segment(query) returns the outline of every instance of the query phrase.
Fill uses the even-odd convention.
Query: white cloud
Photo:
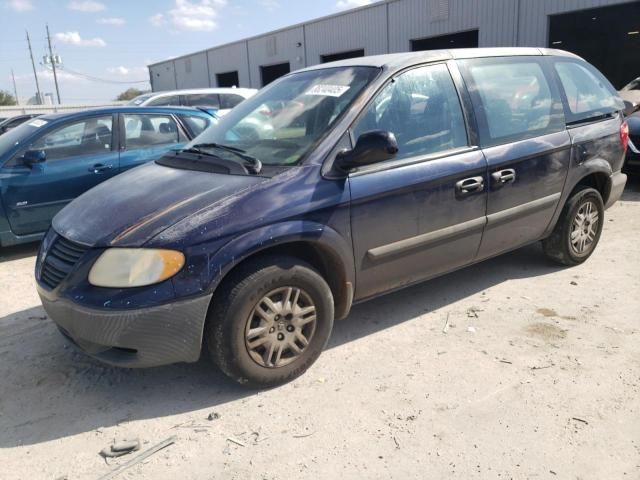
[[[15,11],[19,12],[23,12],[31,10],[34,8],[31,0],[9,0],[6,4],[7,7]]]
[[[164,25],[165,21],[164,14],[161,13],[157,13],[149,18],[150,23],[155,27],[159,27],[163,25]]]
[[[112,74],[116,74],[118,75],[125,76],[129,74],[129,69],[123,66],[119,66],[117,67],[112,67],[107,69],[108,72]]]
[[[120,26],[121,26],[125,24],[126,22],[124,18],[118,17],[107,17],[105,18],[100,18],[95,21],[99,24],[107,25]]]
[[[83,12],[98,12],[106,10],[106,6],[102,3],[92,0],[74,0],[69,3],[68,6],[69,9],[78,11]]]
[[[157,27],[164,25],[167,20],[178,30],[197,31],[210,31],[216,28],[217,25],[216,20],[220,9],[226,5],[226,0],[175,0],[175,8],[169,10],[166,14],[160,13],[154,15],[149,19],[152,24]]]
[[[58,42],[81,47],[105,47],[106,43],[103,39],[99,38],[87,39],[82,39],[79,32],[61,32],[55,34],[55,38]]]
[[[341,10],[354,8],[370,4],[372,0],[339,0],[336,5],[337,8]]]

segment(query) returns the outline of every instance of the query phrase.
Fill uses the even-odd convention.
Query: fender
[[[604,174],[607,178],[607,182],[605,186],[603,198],[604,203],[607,204],[607,198],[611,190],[611,181],[612,169],[610,163],[602,158],[596,157],[588,160],[580,164],[572,165],[569,169],[560,200],[552,218],[544,233],[543,238],[551,234],[566,203],[571,193],[578,184],[586,177],[593,174]]]
[[[261,227],[241,234],[219,248],[216,252],[208,257],[206,270],[208,274],[207,278],[200,277],[201,284],[198,290],[213,293],[232,269],[246,259],[268,249],[280,246],[283,254],[287,254],[287,245],[296,242],[308,242],[318,248],[328,268],[334,275],[333,281],[327,279],[336,295],[336,319],[343,318],[347,315],[352,303],[355,281],[355,266],[350,237],[346,237],[330,226],[309,220],[291,220]],[[183,290],[180,286],[184,282],[175,282],[177,296],[188,295],[196,292]]]

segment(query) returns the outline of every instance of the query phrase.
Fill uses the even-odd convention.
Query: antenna
[[[53,54],[52,50],[51,41],[48,25],[47,23],[46,28],[48,45],[49,49],[49,53],[53,72],[54,80],[56,91],[57,96],[58,104],[61,104],[60,94],[59,89],[57,77],[56,66],[56,59]]]
[[[43,100],[42,95],[40,89],[37,73],[33,56],[29,35],[27,30],[26,35],[30,56],[34,74],[37,91],[37,100],[38,104],[42,104]]]

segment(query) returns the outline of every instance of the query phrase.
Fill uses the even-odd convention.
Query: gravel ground
[[[133,458],[134,454],[106,462],[97,453],[115,439],[139,437],[144,450],[175,434],[175,443],[122,474],[117,478],[184,479],[394,478],[525,479],[640,479],[640,257],[637,253],[640,234],[640,183],[629,185],[622,200],[608,211],[600,245],[587,264],[569,269],[549,265],[536,245],[355,307],[347,320],[337,324],[329,346],[315,366],[295,382],[270,391],[252,392],[230,383],[205,362],[144,370],[123,370],[104,366],[69,348],[43,312],[33,286],[34,245],[0,250],[0,466],[2,479],[96,479]]]

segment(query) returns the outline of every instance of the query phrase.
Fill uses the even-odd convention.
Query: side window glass
[[[220,94],[220,109],[232,109],[244,100],[242,96],[235,94]]]
[[[221,108],[218,94],[188,94],[184,95],[185,101],[185,105],[190,106],[196,106],[217,108]]]
[[[28,149],[39,150],[45,150],[47,154],[47,160],[57,160],[71,157],[109,152],[111,148],[112,130],[112,116],[95,117],[74,122],[61,127],[45,135],[30,145]]]
[[[466,79],[472,86],[471,91],[480,113],[481,132],[483,146],[488,146],[511,142],[559,131],[564,127],[559,101],[554,96],[540,64],[536,60],[525,59],[512,60],[496,59],[484,59],[468,60],[463,62]]]
[[[126,149],[144,148],[150,146],[177,143],[183,141],[176,123],[172,117],[167,115],[135,114],[124,114],[125,139]]]
[[[210,124],[210,123],[206,118],[189,115],[181,115],[181,117],[187,127],[194,137],[197,136],[205,130]]]
[[[571,114],[571,120],[577,120],[612,112],[617,109],[615,93],[606,80],[579,63],[564,61],[557,61],[554,65],[566,97],[567,105]]]
[[[180,106],[180,101],[179,96],[175,95],[171,95],[169,96],[162,96],[158,98],[150,100],[147,106]]]
[[[425,155],[467,146],[466,128],[458,96],[446,65],[433,65],[413,69],[398,76],[382,90],[361,116],[353,128],[353,135],[356,140],[364,132],[375,130],[389,131],[395,134],[399,148],[396,159]]]

